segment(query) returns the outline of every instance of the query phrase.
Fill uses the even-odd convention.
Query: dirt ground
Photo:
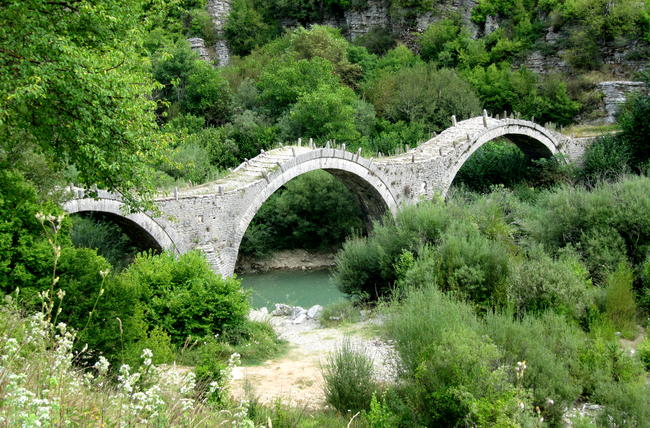
[[[321,367],[326,363],[327,355],[338,347],[343,339],[348,337],[354,346],[365,351],[374,361],[377,381],[390,381],[394,376],[394,352],[391,347],[373,335],[374,330],[371,322],[358,323],[341,328],[319,328],[317,321],[311,320],[299,325],[293,325],[290,319],[273,317],[271,321],[280,337],[288,341],[290,347],[287,353],[280,358],[267,361],[257,366],[239,367],[234,370],[231,388],[234,399],[249,399],[253,396],[263,403],[271,404],[280,398],[283,404],[312,409],[321,408],[325,405]]]

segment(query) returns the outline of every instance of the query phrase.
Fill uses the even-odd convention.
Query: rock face
[[[604,96],[603,100],[604,106],[604,110],[606,114],[604,122],[609,124],[614,123],[616,119],[615,117],[618,112],[620,107],[626,100],[629,94],[635,92],[644,91],[645,86],[644,82],[622,81],[606,81],[598,84],[599,89],[601,90]]]
[[[203,60],[207,61],[211,60],[209,53],[205,45],[204,39],[200,38],[189,38],[187,40],[190,45],[191,49],[199,55]]]
[[[379,0],[368,0],[368,8],[361,10],[352,9],[346,11],[344,15],[345,22],[351,39],[353,40],[358,37],[367,34],[372,28],[379,27],[385,27],[389,25],[389,11],[386,2]]]
[[[214,48],[216,55],[216,61],[219,66],[224,66],[228,64],[230,57],[229,50],[224,37],[224,28],[231,9],[231,0],[208,0],[207,9],[211,17],[217,33],[218,39]]]

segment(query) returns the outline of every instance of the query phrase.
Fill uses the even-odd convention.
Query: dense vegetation
[[[486,196],[458,190],[449,202],[433,201],[378,223],[369,235],[348,240],[339,256],[337,277],[343,290],[365,300],[387,299],[385,332],[404,362],[398,387],[377,386],[369,379],[370,367],[358,350],[343,346],[327,363],[328,398],[339,411],[309,415],[282,407],[229,403],[225,386],[238,354],[247,361],[263,361],[283,347],[268,324],[248,321],[249,302],[237,279],[217,277],[201,254],[141,253],[119,227],[62,216],[63,185],[71,182],[92,189],[94,185],[121,193],[131,209],[149,208],[154,190],[207,181],[280,142],[312,137],[318,145],[333,139],[367,155],[390,154],[414,146],[450,125],[451,114],[465,119],[483,109],[517,111],[524,117],[564,125],[590,115],[595,101],[583,76],[566,83],[558,76],[541,76],[515,65],[529,49],[550,49],[539,38],[551,26],[566,36],[567,60],[575,71],[597,68],[603,47],[648,39],[648,4],[628,0],[602,1],[480,0],[471,19],[479,23],[494,15],[504,18],[499,30],[474,40],[459,16],[445,16],[405,46],[387,29],[376,29],[354,44],[326,25],[281,31],[282,20],[305,24],[366,6],[364,1],[235,0],[225,31],[236,56],[228,67],[215,68],[192,52],[184,38],[199,35],[211,43],[217,39],[203,0],[52,1],[4,1],[0,13],[0,226],[0,334],[3,338],[0,416],[7,425],[40,426],[72,424],[190,426],[273,424],[277,426],[347,426],[355,408],[357,426],[503,425],[559,424],[565,409],[582,400],[604,405],[602,412],[581,423],[647,425],[649,344],[646,338],[634,356],[620,349],[618,333],[632,339],[650,310],[650,223],[648,200],[648,96],[632,97],[619,118],[621,133],[598,140],[586,154],[584,168],[574,170],[553,159],[533,163],[505,141],[485,146],[459,175],[459,183]],[[272,197],[252,224],[242,250],[259,256],[278,247],[336,248],[349,234],[363,235],[364,220],[354,199],[334,178],[320,171],[294,180]],[[409,23],[418,11],[437,11],[442,1],[391,0],[391,17]],[[155,365],[174,361],[196,367],[183,381],[165,383]],[[514,191],[490,188],[494,183],[519,186]],[[639,42],[631,53],[642,56],[645,44]],[[618,181],[621,171],[639,174]]]

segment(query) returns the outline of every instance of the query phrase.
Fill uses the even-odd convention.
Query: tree
[[[391,74],[384,74],[370,83],[366,94],[375,107],[379,115],[393,121],[421,122],[434,131],[439,131],[451,125],[451,116],[455,115],[460,118],[476,115],[480,109],[480,102],[470,85],[459,77],[455,71],[447,69],[437,70],[433,65],[420,65],[412,67],[405,68]]]
[[[273,27],[265,22],[262,15],[254,8],[249,0],[236,0],[233,4],[224,29],[224,33],[229,47],[234,54],[239,55],[245,55],[251,52],[255,48],[262,45],[270,40],[277,32]]]
[[[92,1],[88,0],[45,2],[38,0],[3,1],[0,16],[0,123],[0,162],[5,169],[11,161],[11,155],[29,143],[53,160],[56,168],[61,170],[68,165],[74,165],[79,172],[78,182],[86,186],[95,185],[120,192],[136,206],[136,196],[146,196],[150,188],[149,175],[142,172],[149,162],[160,155],[165,139],[158,131],[154,113],[155,103],[149,98],[155,86],[141,44],[150,19],[145,10],[159,10],[158,1],[128,0],[117,2],[105,0]]]

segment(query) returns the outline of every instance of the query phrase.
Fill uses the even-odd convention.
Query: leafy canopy
[[[0,134],[0,161],[3,165],[10,161],[10,154],[30,143],[54,160],[58,170],[72,164],[79,170],[79,183],[88,186],[93,184],[124,193],[131,202],[130,190],[136,188],[141,197],[146,194],[148,174],[141,173],[146,164],[161,153],[165,139],[157,130],[154,113],[155,104],[149,98],[155,86],[141,45],[152,15],[162,10],[157,1],[129,0],[117,2],[105,0],[93,1],[88,0],[47,2],[36,0],[3,2],[0,18]]]

